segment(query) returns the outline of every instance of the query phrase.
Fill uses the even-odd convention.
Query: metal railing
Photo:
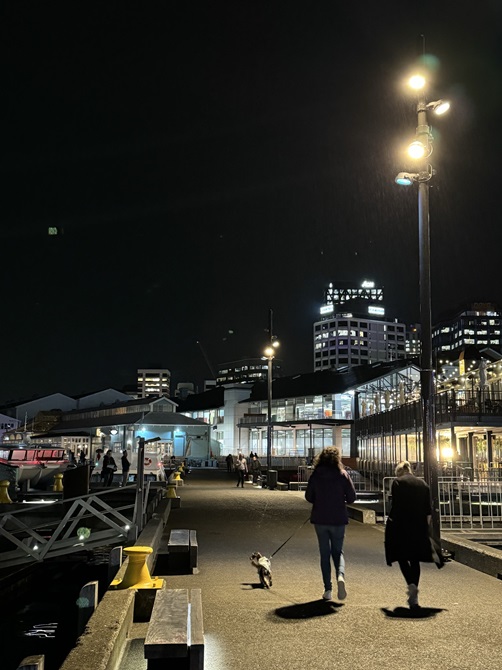
[[[502,480],[489,478],[473,480],[452,477],[439,479],[439,499],[441,514],[441,529],[451,529],[498,528],[502,527]]]
[[[465,530],[502,528],[502,480],[498,468],[496,472],[486,472],[476,473],[475,478],[471,479],[463,475],[457,476],[439,477],[438,484],[441,530]],[[384,477],[382,487],[384,520],[386,520],[390,510],[391,492],[392,482],[397,478],[393,477]]]
[[[111,489],[106,491],[76,498],[62,500],[49,504],[27,505],[22,509],[0,515],[0,568],[32,562],[40,562],[46,559],[65,554],[78,552],[108,543],[123,542],[135,538],[137,529],[134,521],[134,503],[114,508],[102,499],[115,489]]]
[[[434,397],[436,424],[449,423],[475,416],[479,422],[495,422],[498,426],[502,420],[502,392],[491,390],[461,390],[463,391],[438,393]],[[415,428],[420,428],[422,424],[422,414],[421,401],[417,400],[400,405],[388,410],[366,416],[362,416],[356,421],[355,430],[359,437],[371,435],[390,434]]]

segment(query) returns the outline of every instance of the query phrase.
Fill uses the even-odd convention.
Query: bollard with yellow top
[[[164,580],[157,577],[151,577],[146,561],[147,555],[153,553],[153,549],[148,546],[132,546],[123,549],[129,560],[123,579],[116,579],[111,582],[110,588],[121,589],[159,589],[163,588]]]
[[[172,485],[168,485],[166,488],[164,495],[164,498],[169,498],[174,499],[178,498],[177,494],[176,493],[176,487]]]
[[[63,490],[63,474],[61,473],[56,473],[54,477],[53,491],[56,492],[62,492]]]
[[[181,505],[181,499],[177,493],[177,487],[175,483],[170,483],[172,484],[168,484],[164,492],[164,498],[169,499],[171,507],[171,509],[179,509]]]
[[[0,504],[12,504],[13,502],[10,497],[9,494],[8,490],[10,483],[8,480],[2,480],[4,481],[0,481]]]
[[[183,485],[183,481],[181,477],[181,472],[178,468],[173,474],[173,478],[172,481],[177,485]]]

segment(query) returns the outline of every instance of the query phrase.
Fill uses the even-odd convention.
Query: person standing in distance
[[[318,539],[321,571],[324,584],[324,592],[322,598],[328,601],[332,600],[331,560],[333,558],[337,582],[337,596],[340,601],[346,598],[345,575],[345,562],[343,552],[343,544],[348,517],[346,505],[354,502],[356,495],[352,481],[343,466],[339,449],[333,445],[324,449],[314,460],[314,469],[308,481],[305,497],[308,502],[312,503],[311,522],[314,526]]]
[[[248,468],[246,459],[242,453],[239,453],[236,464],[236,470],[238,475],[237,488],[240,484],[243,489],[244,487],[245,476],[248,471]]]
[[[124,487],[127,485],[130,467],[130,462],[128,458],[128,454],[127,450],[123,450],[121,458],[122,475],[122,479],[121,486]]]
[[[389,566],[397,561],[407,584],[408,606],[412,609],[418,608],[418,587],[420,579],[420,562],[435,562],[438,568],[443,567],[444,563],[439,547],[434,547],[430,536],[431,508],[431,499],[429,486],[421,479],[413,475],[409,461],[403,461],[397,465],[395,472],[396,478],[392,484],[391,492],[392,498],[391,507],[385,529],[385,549],[386,561]]]

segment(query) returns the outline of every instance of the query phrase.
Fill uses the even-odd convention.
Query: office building
[[[500,353],[502,352],[501,343],[501,323],[502,313],[493,303],[473,303],[465,310],[458,313],[451,318],[440,321],[433,329],[433,348],[438,358],[457,358],[461,350],[468,346],[475,345],[478,349],[489,348]]]
[[[251,383],[267,379],[267,374],[268,364],[266,359],[258,358],[248,358],[221,364],[218,367],[217,377],[216,381],[218,385],[230,384]],[[280,361],[274,359],[274,376],[280,376]]]
[[[143,398],[150,396],[159,396],[163,395],[169,397],[170,393],[170,387],[171,373],[168,369],[164,369],[159,367],[159,368],[138,369],[137,373],[138,391],[138,397]]]
[[[325,304],[320,307],[320,320],[315,322],[313,327],[314,361],[314,371],[329,369],[338,369],[342,367],[402,359],[406,357],[406,327],[396,319],[387,319],[383,302],[383,287],[375,287],[374,282],[364,281],[360,287],[347,287],[337,288],[330,284],[325,293]]]

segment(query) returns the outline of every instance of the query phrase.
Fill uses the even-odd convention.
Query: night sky
[[[259,355],[267,338],[268,308],[274,309],[274,331],[280,340],[283,371],[289,374],[312,371],[312,330],[327,282],[372,280],[385,287],[387,313],[407,323],[419,321],[417,191],[396,186],[393,179],[400,170],[413,169],[403,150],[416,131],[416,101],[401,84],[416,60],[420,33],[426,35],[426,52],[435,56],[434,82],[427,99],[449,98],[453,106],[448,116],[433,122],[435,141],[432,162],[437,171],[431,197],[433,320],[472,301],[502,301],[501,269],[502,231],[499,214],[502,87],[502,6],[498,0],[425,2],[239,2],[77,3],[6,2],[1,22],[4,68],[0,278],[2,303],[0,401],[54,392],[77,393],[134,383],[137,368],[159,363],[173,370],[173,381],[201,381],[210,375],[196,340],[201,341],[213,365],[240,357]],[[48,237],[48,226],[62,227],[63,235]]]

